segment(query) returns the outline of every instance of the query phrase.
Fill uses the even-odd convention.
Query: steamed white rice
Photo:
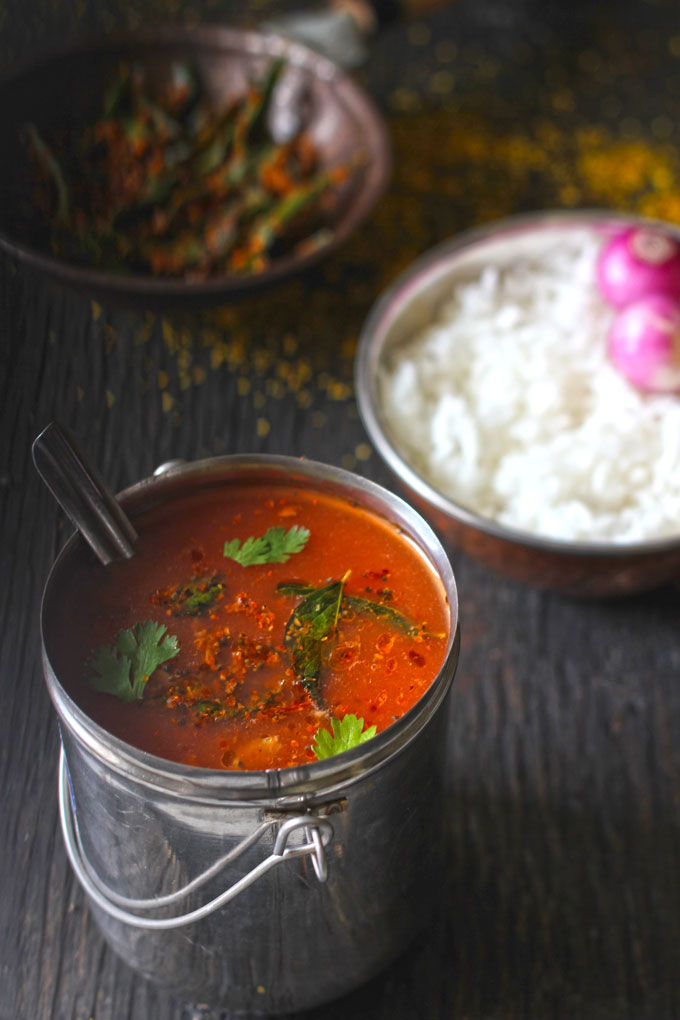
[[[680,397],[642,395],[614,369],[607,357],[606,337],[612,313],[594,290],[594,265],[599,243],[592,231],[568,231],[546,252],[484,267],[475,278],[453,285],[450,294],[434,312],[434,322],[391,353],[383,368],[379,391],[391,435],[405,460],[438,491],[483,516],[546,537],[595,541],[633,542],[680,533]]]

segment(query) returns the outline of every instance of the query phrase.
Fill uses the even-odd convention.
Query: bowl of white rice
[[[360,338],[355,368],[358,408],[371,441],[415,504],[429,517],[447,541],[515,579],[578,596],[620,595],[652,588],[680,576],[680,394],[644,394],[619,373],[607,354],[607,337],[614,312],[597,290],[595,268],[602,246],[625,226],[657,222],[595,210],[519,215],[455,237],[423,255],[395,281],[370,312]],[[679,229],[664,223],[663,229],[677,238]]]

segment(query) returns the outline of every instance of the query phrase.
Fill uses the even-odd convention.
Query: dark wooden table
[[[338,463],[388,484],[387,473],[368,445],[353,398],[353,355],[360,325],[379,292],[418,252],[465,227],[519,210],[547,207],[615,206],[680,220],[680,27],[675,0],[594,4],[504,0],[460,0],[445,10],[389,29],[377,40],[359,76],[387,115],[395,150],[395,179],[372,219],[341,252],[317,270],[256,299],[188,315],[105,307],[49,283],[4,257],[1,264],[0,495],[2,500],[0,778],[0,1020],[216,1020],[218,1014],[172,1000],[133,974],[103,943],[67,862],[58,825],[56,794],[57,726],[41,677],[38,620],[41,587],[68,529],[29,460],[31,439],[54,417],[76,431],[112,486],[122,489],[168,459],[234,451],[286,452]],[[676,586],[620,602],[581,604],[505,581],[453,550],[452,557],[460,589],[463,651],[452,703],[448,794],[440,809],[453,846],[432,927],[403,960],[347,999],[310,1014],[307,1020],[480,1020],[484,1018],[655,1018],[680,1017],[680,592]],[[197,0],[190,12],[170,1],[141,4],[33,1],[1,7],[0,60],[7,69],[56,39],[161,17],[257,21],[266,8]]]

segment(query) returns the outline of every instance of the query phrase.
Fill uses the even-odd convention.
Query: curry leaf
[[[340,616],[344,617],[352,613],[368,614],[389,624],[399,631],[413,637],[422,632],[422,628],[402,613],[385,603],[348,595],[343,592],[340,609]],[[277,587],[277,592],[284,595],[299,597],[305,597],[320,591],[312,586],[301,582],[282,582]]]
[[[174,635],[166,634],[166,626],[151,621],[136,624],[130,629],[120,631],[113,645],[99,647],[94,653],[89,663],[94,672],[89,681],[91,687],[95,690],[111,694],[126,702],[141,700],[147,682],[157,667],[179,653],[178,639]]]
[[[375,725],[364,729],[364,719],[351,714],[346,714],[341,720],[333,716],[331,720],[332,733],[320,727],[315,736],[312,750],[319,761],[360,745],[375,736],[377,729]]]
[[[406,616],[392,607],[382,603],[354,596],[344,596],[342,603],[342,612],[353,611],[360,613],[367,613],[390,624],[397,630],[410,636],[414,636],[421,632],[421,628]]]
[[[312,585],[295,582],[282,582],[277,585],[277,592],[284,595],[289,595],[297,597],[302,597],[319,590]]]
[[[334,636],[346,577],[339,581],[332,582],[320,589],[314,589],[306,595],[294,610],[286,626],[284,644],[291,654],[295,674],[318,704],[319,702],[318,684],[323,658],[324,645]]]
[[[310,533],[306,527],[293,526],[287,531],[283,526],[270,528],[262,537],[249,537],[243,543],[238,539],[234,539],[225,543],[224,550],[224,556],[234,560],[244,566],[259,565],[270,563],[280,563],[287,562],[291,555],[301,551],[306,544]]]

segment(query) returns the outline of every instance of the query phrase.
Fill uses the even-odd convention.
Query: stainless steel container
[[[42,614],[43,661],[47,686],[59,716],[63,747],[60,775],[60,804],[66,848],[105,938],[130,966],[184,999],[256,1014],[273,1014],[310,1008],[347,992],[367,980],[405,948],[427,918],[438,887],[442,833],[441,787],[445,749],[446,706],[458,658],[457,592],[450,565],[436,535],[412,508],[375,484],[333,467],[284,457],[238,456],[216,458],[178,467],[126,490],[119,498],[130,515],[191,490],[253,478],[279,480],[345,494],[398,523],[415,540],[439,574],[447,594],[451,616],[448,652],[438,677],[418,703],[388,729],[354,750],[309,765],[262,772],[223,772],[180,765],[145,753],[115,738],[87,717],[66,693],[50,663],[50,614],[54,601],[67,597],[62,580],[65,566],[81,540],[75,536],[57,559],[46,585]]]

